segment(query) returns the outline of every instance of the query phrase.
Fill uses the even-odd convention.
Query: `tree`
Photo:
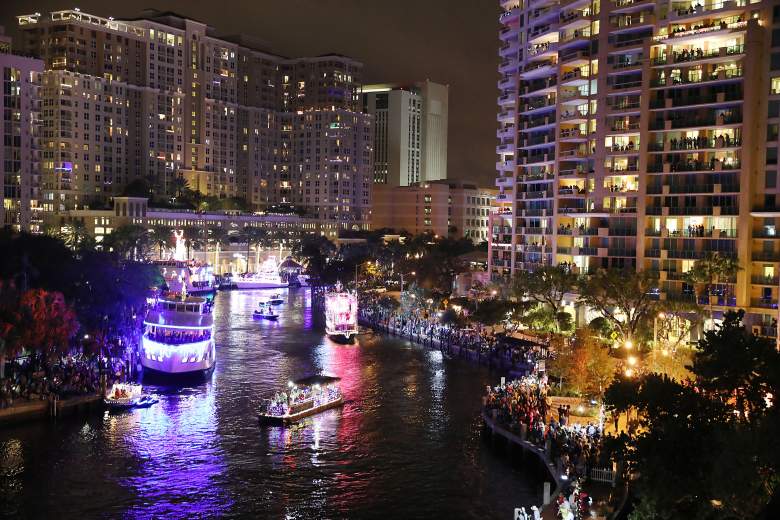
[[[188,226],[183,229],[184,238],[187,251],[187,258],[191,260],[191,253],[192,249],[201,249],[205,243],[205,237],[203,228],[192,226]]]
[[[713,310],[712,295],[714,287],[733,279],[741,268],[738,261],[735,257],[718,252],[710,252],[704,257],[697,260],[692,267],[686,274],[686,280],[694,286],[706,289],[707,304],[709,309],[709,316],[711,323],[713,319]],[[728,287],[725,287],[723,296],[726,301],[728,297]],[[703,296],[700,292],[699,299]]]
[[[578,329],[571,341],[559,338],[555,357],[548,362],[548,369],[551,375],[562,382],[570,393],[580,396],[586,395],[600,398],[615,376],[618,361],[610,355],[609,348],[602,343],[588,328]]]
[[[769,340],[753,336],[741,324],[742,313],[729,312],[717,330],[707,332],[700,342],[691,367],[694,381],[690,383],[676,381],[664,375],[648,373],[636,379],[618,378],[608,389],[604,399],[609,410],[619,413],[637,409],[640,426],[633,435],[620,438],[629,469],[637,475],[635,486],[640,501],[632,519],[712,518],[717,519],[753,519],[765,510],[779,483],[780,456],[776,447],[777,436],[780,432],[780,413],[770,397],[780,393],[780,354]]]
[[[293,255],[306,263],[309,274],[316,276],[322,276],[326,265],[336,252],[336,245],[324,236],[313,234],[305,236],[293,246]]]
[[[705,332],[704,339],[699,341],[699,350],[694,359],[692,370],[698,377],[700,386],[720,399],[724,403],[729,402],[743,418],[765,413],[767,406],[766,396],[769,394],[778,395],[777,391],[780,387],[780,357],[773,342],[749,333],[742,325],[743,311],[727,312],[722,323],[718,329]]]
[[[94,238],[90,235],[83,222],[75,220],[62,228],[58,236],[65,244],[68,248],[77,253],[87,250],[94,249],[95,243]]]
[[[260,248],[266,246],[270,245],[270,234],[266,229],[252,226],[247,226],[242,230],[241,239],[247,244],[247,260],[249,259],[251,247],[256,246],[255,261],[255,271],[258,267],[259,261]]]
[[[67,352],[71,341],[79,326],[73,308],[65,303],[63,295],[58,292],[51,292],[40,289],[31,289],[20,296],[18,303],[18,317],[15,325],[20,329],[19,339],[16,345],[38,353],[46,354]]]
[[[219,257],[220,247],[229,243],[230,238],[227,231],[221,227],[213,227],[208,230],[208,243],[212,244],[215,251],[214,264],[214,268],[218,270],[219,264]],[[247,269],[245,270],[249,271],[248,267],[249,263],[249,256],[247,253]]]
[[[527,297],[550,308],[553,316],[557,316],[562,312],[564,295],[573,291],[577,282],[577,276],[562,266],[543,266],[533,271],[521,271],[516,277],[512,287],[512,293],[516,298],[521,299]]]
[[[148,229],[142,226],[135,224],[126,224],[115,229],[103,239],[103,247],[107,248],[117,254],[121,259],[132,260],[138,260],[145,259],[152,244],[152,240]]]
[[[151,240],[153,245],[159,248],[158,255],[159,259],[163,260],[163,249],[170,248],[173,244],[173,234],[171,227],[161,224],[157,224],[151,227]]]
[[[579,286],[580,302],[585,305],[597,311],[613,325],[623,341],[633,341],[641,327],[645,326],[655,313],[656,303],[652,293],[657,286],[657,274],[651,271],[617,270],[605,270],[601,269],[589,277],[581,280]]]

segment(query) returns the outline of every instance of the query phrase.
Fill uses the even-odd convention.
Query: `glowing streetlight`
[[[637,358],[633,356],[629,356],[627,359],[628,364],[631,366],[635,366],[637,362]]]
[[[624,343],[624,347],[629,350],[633,348],[633,342],[630,340],[626,340]]]
[[[634,370],[630,368],[627,368],[624,372],[626,377],[632,377],[634,373]]]

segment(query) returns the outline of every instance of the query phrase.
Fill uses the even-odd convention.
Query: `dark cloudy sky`
[[[450,177],[473,180],[490,186],[495,175],[496,117],[499,6],[497,0],[181,0],[168,1],[134,0],[117,1],[104,0],[0,0],[0,21],[13,36],[17,15],[78,7],[92,14],[118,18],[135,16],[145,7],[173,11],[212,24],[219,34],[245,33],[264,39],[276,53],[292,56],[314,55],[332,52],[348,55],[365,63],[365,82],[404,82],[427,79],[450,85],[448,165]]]

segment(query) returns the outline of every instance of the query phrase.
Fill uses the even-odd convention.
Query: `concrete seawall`
[[[483,409],[481,416],[486,429],[491,437],[491,441],[494,445],[496,438],[502,439],[511,454],[514,450],[518,450],[524,466],[537,472],[538,477],[544,482],[542,505],[541,510],[547,515],[552,507],[552,503],[565,485],[557,471],[556,465],[543,449],[504,428]],[[546,488],[549,483],[549,490]]]

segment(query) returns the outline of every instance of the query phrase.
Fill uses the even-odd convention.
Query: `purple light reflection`
[[[137,435],[129,437],[129,447],[142,462],[140,472],[124,480],[123,484],[134,489],[139,502],[128,509],[124,518],[199,518],[220,516],[229,511],[233,502],[227,491],[221,488],[220,482],[226,478],[226,465],[216,429],[216,417],[214,389],[209,387],[204,394],[163,396],[159,404],[148,409],[135,411],[138,416]]]

